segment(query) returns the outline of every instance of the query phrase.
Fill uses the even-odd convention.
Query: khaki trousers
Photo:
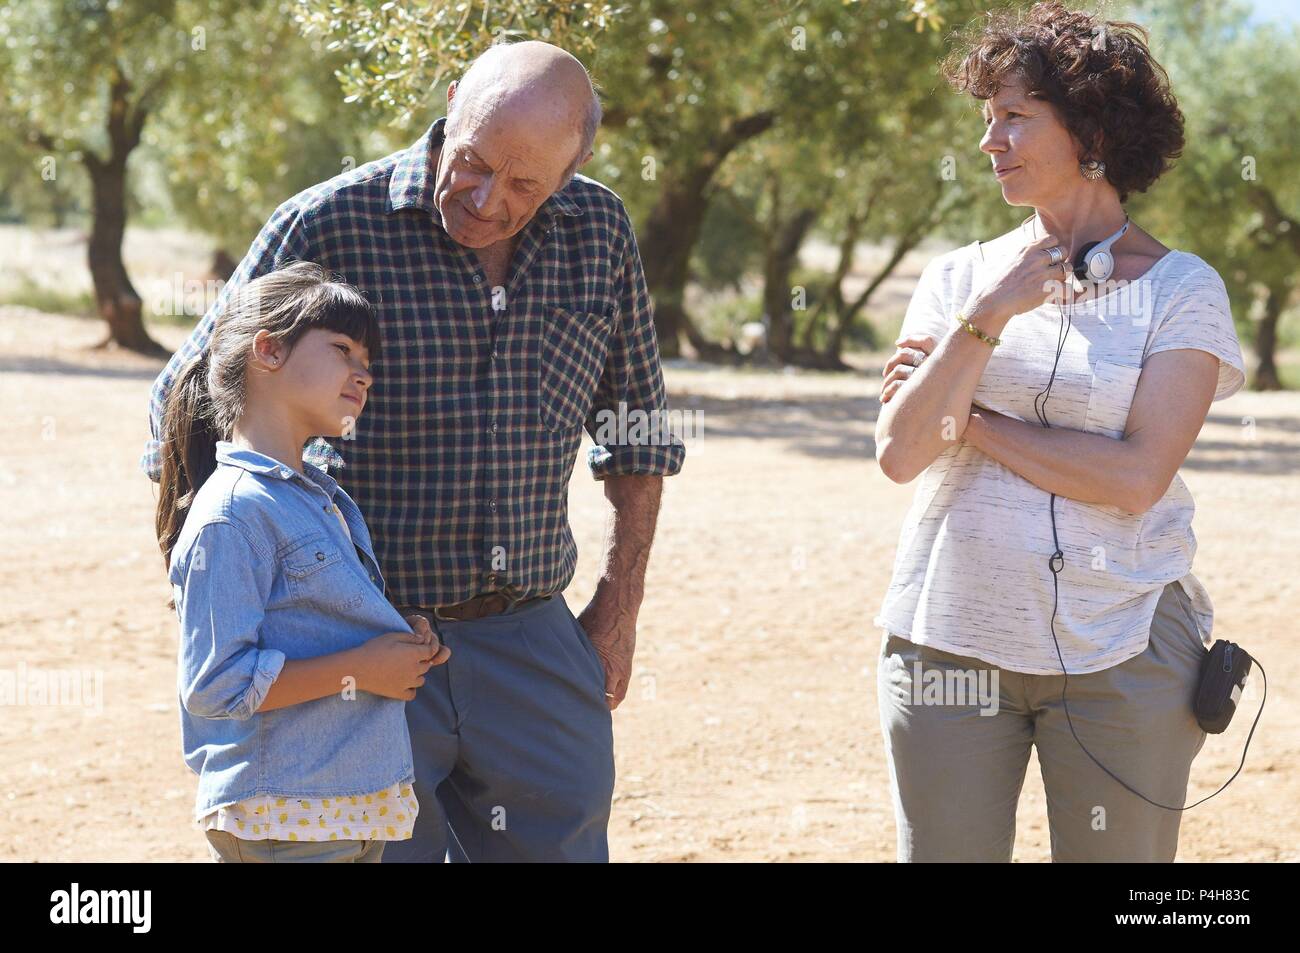
[[[1182,812],[1154,807],[1121,786],[1092,761],[1073,736],[1061,699],[1064,676],[1022,674],[883,634],[877,692],[898,830],[898,861],[1008,862],[1012,856],[1017,805],[1032,745],[1037,749],[1047,801],[1053,861],[1173,862]],[[1091,753],[1115,775],[1153,801],[1176,807],[1185,803],[1190,766],[1206,739],[1191,710],[1204,650],[1186,594],[1176,582],[1164,587],[1144,652],[1104,671],[1069,676],[1066,699],[1074,731]]]

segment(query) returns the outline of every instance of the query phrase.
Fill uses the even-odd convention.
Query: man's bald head
[[[515,43],[501,43],[491,46],[473,61],[462,78],[449,89],[448,128],[458,130],[462,118],[481,123],[495,117],[572,131],[576,144],[576,151],[560,183],[563,188],[591,152],[602,113],[600,102],[586,69],[575,57],[559,47],[540,41],[531,40]]]
[[[451,239],[469,248],[493,248],[513,239],[551,195],[568,185],[579,166],[591,157],[591,145],[600,116],[599,103],[585,69],[574,57],[551,44],[532,41],[492,47],[474,61],[463,78],[448,88],[448,113],[443,140],[432,157],[436,167],[434,199]]]

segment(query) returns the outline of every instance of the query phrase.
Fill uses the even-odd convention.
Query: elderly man
[[[662,479],[681,468],[685,449],[678,438],[618,442],[599,438],[615,415],[662,415],[666,402],[652,313],[633,229],[616,194],[575,171],[590,158],[601,107],[584,67],[568,53],[543,42],[491,47],[448,91],[448,111],[412,147],[312,187],[277,208],[219,298],[154,384],[151,411],[154,438],[168,388],[183,364],[204,346],[231,290],[293,258],[316,261],[362,289],[379,310],[384,334],[369,405],[350,438],[333,447],[320,438],[307,444],[303,458],[337,476],[366,512],[392,601],[409,619],[429,618],[452,653],[446,664],[432,668],[408,712],[420,809],[413,839],[388,843],[384,861],[498,860],[605,860],[614,775],[611,713],[628,689],[645,570],[657,517]],[[576,620],[561,594],[575,573],[576,547],[567,522],[567,489],[584,427],[598,440],[587,461],[614,510],[595,594]],[[158,480],[157,441],[147,449],[141,467]]]

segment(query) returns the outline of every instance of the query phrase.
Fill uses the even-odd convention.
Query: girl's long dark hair
[[[216,441],[230,439],[234,425],[244,413],[246,401],[246,367],[256,333],[263,329],[291,351],[301,335],[315,327],[338,332],[364,343],[374,359],[380,354],[380,336],[376,312],[360,292],[315,263],[296,261],[245,284],[230,295],[215,324],[208,346],[183,368],[167,395],[161,425],[161,479],[155,526],[165,565],[170,569],[171,554],[198,491],[216,468]]]

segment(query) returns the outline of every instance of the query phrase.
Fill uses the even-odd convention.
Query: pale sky
[[[1300,2],[1296,0],[1253,0],[1254,13],[1251,19],[1258,21],[1289,22],[1300,22]]]

